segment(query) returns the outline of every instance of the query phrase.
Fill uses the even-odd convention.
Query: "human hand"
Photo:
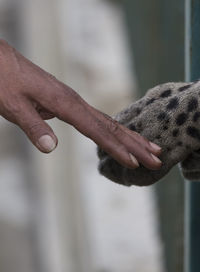
[[[131,131],[108,116],[97,110],[88,104],[74,91],[51,75],[40,68],[24,57],[6,42],[0,39],[0,113],[3,117],[19,126],[26,134],[31,141],[41,152],[48,153],[56,148],[58,141],[56,136],[50,126],[44,120],[50,119],[55,117],[73,126],[80,132],[91,139],[105,151],[108,153],[121,164],[129,168],[134,168],[138,167],[138,161],[148,168],[155,169],[160,168],[161,163],[157,157],[162,150],[157,146],[152,144],[137,133]]]

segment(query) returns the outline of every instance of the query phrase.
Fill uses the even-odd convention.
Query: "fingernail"
[[[129,155],[134,165],[135,166],[139,167],[139,164],[136,158],[130,153],[129,154]]]
[[[42,149],[43,149],[47,152],[51,152],[52,151],[56,148],[56,144],[54,140],[48,135],[43,135],[38,141],[38,143]]]
[[[151,154],[151,155],[155,162],[156,161],[158,163],[162,163],[160,159],[155,156],[156,155]]]
[[[161,149],[162,148],[157,145],[157,144],[150,142],[151,147],[156,151],[160,151]]]

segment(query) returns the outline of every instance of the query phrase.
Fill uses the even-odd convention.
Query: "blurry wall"
[[[0,136],[1,134],[0,151],[1,154],[0,159],[0,239],[1,243],[0,250],[0,270],[5,272],[18,271],[38,271],[39,265],[37,254],[37,245],[35,241],[36,229],[34,224],[33,205],[36,201],[36,195],[34,195],[33,179],[31,174],[32,170],[29,163],[30,159],[27,142],[21,131],[15,126],[1,118],[0,121]],[[7,1],[0,0],[0,29],[1,37],[7,40],[19,49],[24,49],[24,44],[23,35],[21,25],[21,15],[22,1]]]
[[[114,184],[97,174],[97,159],[95,153],[95,145],[66,124],[57,120],[49,121],[59,139],[58,149],[49,155],[40,154],[28,141],[21,131],[2,119],[0,130],[2,137],[2,149],[0,180],[1,187],[0,202],[0,235],[2,239],[2,248],[0,247],[0,265],[3,271],[40,272],[130,272],[134,271],[149,272],[162,272],[162,245],[158,235],[157,213],[151,188],[142,189],[134,187],[127,188]],[[0,25],[2,36],[12,43],[27,57],[72,87],[90,103],[109,114],[113,114],[131,102],[133,98],[133,89],[137,89],[136,76],[132,76],[130,58],[122,12],[119,6],[100,0],[34,0],[0,1],[0,3],[1,16]]]

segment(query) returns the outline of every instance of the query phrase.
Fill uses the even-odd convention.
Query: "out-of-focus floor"
[[[162,244],[159,238],[157,218],[154,193],[151,188],[140,188],[136,187],[126,188],[110,182],[98,174],[97,167],[97,160],[94,143],[84,137],[67,125],[57,120],[50,121],[59,139],[59,147],[50,155],[40,154],[27,140],[19,129],[5,121],[1,119],[0,128],[1,139],[0,146],[0,238],[1,242],[0,251],[0,270],[6,272],[87,272],[163,272],[162,255]],[[100,0],[20,0],[16,1],[6,0],[0,0],[0,7],[1,11],[0,28],[3,37],[17,46],[24,55],[72,87],[90,103],[109,114],[113,114],[127,105],[134,99],[133,90],[137,88],[136,79],[132,78],[131,65],[129,61],[129,48],[126,38],[126,32],[123,22],[123,17],[119,6]],[[18,40],[15,32],[19,32]]]

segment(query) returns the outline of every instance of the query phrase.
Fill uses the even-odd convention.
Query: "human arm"
[[[138,167],[137,160],[148,168],[154,169],[158,169],[161,165],[158,159],[151,155],[159,156],[161,149],[155,145],[151,145],[149,141],[141,136],[137,133],[131,131],[108,116],[99,111],[90,105],[85,101],[72,89],[27,59],[18,52],[4,40],[0,40],[0,114],[6,119],[19,126],[26,134],[31,141],[41,152],[48,153],[52,151],[56,147],[58,140],[52,129],[44,120],[50,119],[55,117],[75,127],[81,133],[92,140],[121,164],[130,168],[134,168]]]

